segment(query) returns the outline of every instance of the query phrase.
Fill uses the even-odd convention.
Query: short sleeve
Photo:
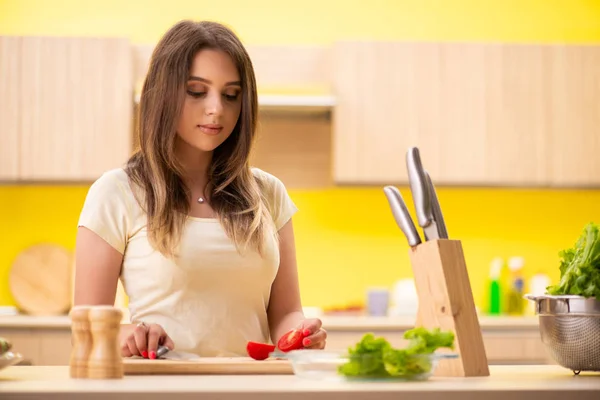
[[[130,224],[129,217],[130,214],[125,183],[119,174],[119,170],[106,172],[90,186],[78,222],[79,227],[83,226],[95,233],[122,254],[124,253],[128,238],[128,233]],[[125,172],[121,170],[122,174],[126,177]]]
[[[269,204],[269,206],[276,229],[279,230],[285,225],[298,210],[297,207],[289,195],[285,186],[281,180],[270,174],[260,170],[254,170],[260,174],[266,191],[265,196]]]

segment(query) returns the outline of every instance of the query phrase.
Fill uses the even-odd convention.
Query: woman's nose
[[[222,112],[223,108],[221,96],[220,94],[211,94],[207,96],[206,107],[206,114],[209,115],[220,115]]]

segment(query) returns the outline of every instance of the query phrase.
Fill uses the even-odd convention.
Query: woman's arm
[[[76,258],[74,293],[74,305],[114,305],[118,281],[123,255],[92,231],[84,227],[79,227],[77,232],[75,258]]]
[[[123,255],[92,231],[84,227],[78,227],[75,256],[76,260],[74,290],[74,305],[114,305],[117,287]],[[128,336],[134,331],[136,325],[124,324],[120,328],[119,343],[123,343]]]
[[[275,343],[283,334],[298,327],[305,318],[302,310],[297,269],[295,242],[292,220],[290,220],[279,230],[280,263],[277,275],[272,286],[268,310],[268,316],[271,335],[272,339]]]
[[[271,294],[268,311],[268,315],[271,337],[274,344],[286,333],[294,329],[301,329],[304,336],[302,345],[307,348],[320,349],[325,347],[327,336],[326,330],[322,328],[322,323],[320,319],[306,319],[302,309],[298,277],[295,246],[295,240],[291,218],[279,231],[280,247],[280,263],[277,275],[271,289]]]
[[[123,256],[114,248],[92,231],[84,227],[79,227],[77,235],[75,284],[74,291],[74,305],[114,305]],[[155,358],[158,346],[161,341],[170,349],[174,349],[174,344],[161,326],[154,324],[147,326],[142,326],[130,324],[121,324],[118,338],[122,356],[127,357],[138,355],[148,358]]]

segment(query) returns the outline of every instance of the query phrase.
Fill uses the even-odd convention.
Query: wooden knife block
[[[489,376],[488,363],[465,260],[461,242],[457,240],[439,239],[424,242],[410,249],[409,254],[412,266],[419,303],[416,322],[416,326],[420,326],[430,329],[438,327],[442,330],[455,332],[455,347],[454,352],[458,354],[458,358],[441,360],[434,374],[436,376],[459,377]]]

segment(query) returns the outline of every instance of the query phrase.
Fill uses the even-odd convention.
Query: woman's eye
[[[239,92],[234,94],[225,93],[224,96],[227,100],[234,101],[239,97]]]
[[[189,95],[195,98],[199,98],[205,95],[207,93],[205,92],[199,92],[193,91],[188,89],[187,91],[188,95]]]

